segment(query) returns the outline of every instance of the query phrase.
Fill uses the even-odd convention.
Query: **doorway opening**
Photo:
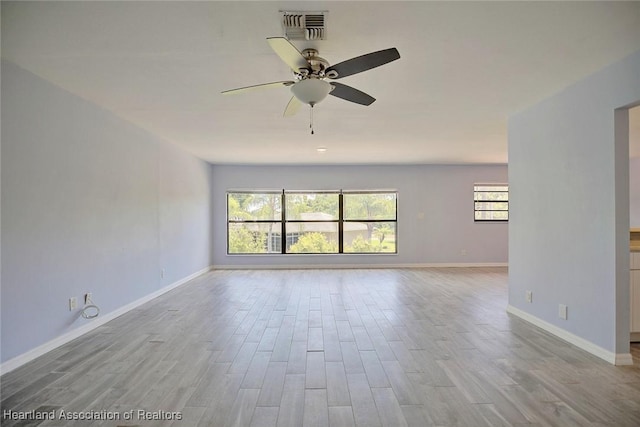
[[[640,105],[628,109],[629,169],[629,214],[630,236],[630,305],[630,330],[631,352],[640,356]]]

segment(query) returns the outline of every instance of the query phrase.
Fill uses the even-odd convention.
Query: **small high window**
[[[474,184],[474,221],[508,221],[509,213],[509,193],[507,184]]]

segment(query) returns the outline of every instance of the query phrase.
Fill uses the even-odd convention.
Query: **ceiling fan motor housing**
[[[315,49],[309,48],[305,49],[301,52],[307,61],[309,65],[311,73],[323,77],[324,75],[324,70],[329,67],[329,62],[325,59],[319,56],[318,55],[318,51]]]

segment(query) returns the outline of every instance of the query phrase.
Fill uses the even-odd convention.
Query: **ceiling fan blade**
[[[303,103],[294,96],[293,95],[286,107],[283,116],[286,117],[290,117],[296,114],[299,110]]]
[[[289,40],[283,37],[272,37],[267,39],[267,41],[276,54],[296,73],[302,68],[306,68],[310,66],[305,58]]]
[[[283,86],[290,86],[294,84],[294,81],[281,81],[277,82],[274,82],[261,84],[250,86],[227,90],[220,93],[226,95],[235,94],[247,92],[274,87]]]
[[[400,58],[400,54],[396,48],[390,48],[380,51],[374,52],[350,59],[329,67],[324,72],[329,75],[333,71],[337,73],[337,77],[329,76],[333,79],[338,79],[372,69],[396,60]]]
[[[342,99],[359,104],[367,106],[372,104],[376,99],[365,93],[347,85],[335,82],[331,82],[331,84],[334,88],[329,94]]]

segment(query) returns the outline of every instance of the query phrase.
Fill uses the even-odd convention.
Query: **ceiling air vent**
[[[290,40],[324,40],[326,35],[325,20],[325,12],[283,12],[283,19],[282,21],[285,32],[285,36]]]

